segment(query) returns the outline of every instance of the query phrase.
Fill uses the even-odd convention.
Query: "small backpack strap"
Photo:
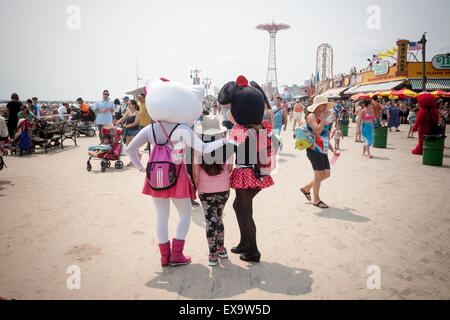
[[[169,139],[170,139],[174,131],[178,128],[179,124],[177,124],[169,135],[168,138]]]
[[[173,149],[174,147],[170,139],[170,138],[173,133],[177,128],[179,125],[178,123],[172,131],[171,131],[170,135],[167,135],[167,134],[164,127],[163,126],[161,122],[159,122],[160,125],[163,131],[166,136],[167,140],[165,144],[170,143],[170,145],[171,145]]]

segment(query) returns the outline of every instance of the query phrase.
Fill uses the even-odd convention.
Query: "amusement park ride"
[[[333,49],[330,44],[324,43],[319,46],[317,50],[316,61],[316,74],[318,78],[317,81],[321,81],[331,79],[333,79]]]
[[[268,65],[267,76],[265,85],[263,86],[268,96],[272,97],[273,95],[278,94],[277,70],[276,65],[276,35],[278,31],[283,30],[289,29],[291,27],[287,24],[276,24],[273,20],[271,24],[263,24],[256,26],[257,29],[269,32],[270,38],[270,45]]]

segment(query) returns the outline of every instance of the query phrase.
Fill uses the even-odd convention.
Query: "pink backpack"
[[[178,171],[177,166],[174,162],[172,156],[172,150],[168,147],[169,142],[173,149],[173,145],[170,140],[172,134],[178,126],[178,123],[168,136],[161,122],[158,122],[166,135],[167,141],[163,144],[156,144],[156,137],[153,125],[152,126],[153,136],[155,140],[155,145],[152,150],[149,158],[146,170],[147,176],[147,180],[151,188],[156,191],[163,191],[171,188],[176,184],[181,169],[181,165],[178,165]]]

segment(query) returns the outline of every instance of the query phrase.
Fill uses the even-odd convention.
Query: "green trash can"
[[[343,136],[347,137],[348,135],[348,124],[342,124],[341,123],[340,128],[342,132]]]
[[[423,145],[423,164],[428,165],[438,166],[442,166],[443,162],[444,146],[445,136],[438,136],[440,137],[433,136],[429,136],[425,135]]]
[[[387,144],[388,131],[388,127],[384,127],[381,126],[374,128],[374,138],[373,147],[378,148],[386,148]]]
[[[356,115],[353,114],[352,117],[352,123],[356,123]]]

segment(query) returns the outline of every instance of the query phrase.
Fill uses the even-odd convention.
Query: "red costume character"
[[[419,112],[418,112],[415,124],[413,128],[413,132],[418,131],[419,139],[418,145],[416,147],[412,152],[414,154],[423,155],[423,136],[430,134],[431,126],[431,120],[437,125],[439,122],[439,113],[437,108],[436,99],[432,94],[428,93],[423,93],[418,96],[418,101],[420,108]]]

